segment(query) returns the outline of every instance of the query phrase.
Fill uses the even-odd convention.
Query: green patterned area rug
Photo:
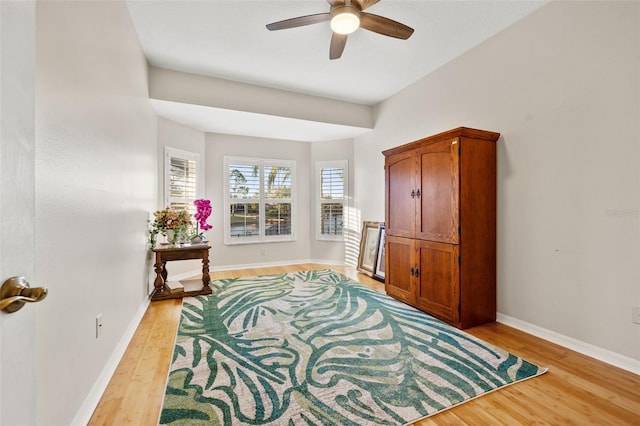
[[[185,298],[160,420],[160,424],[255,425],[401,425],[410,423],[507,385],[542,374],[546,370],[473,337],[436,319],[330,270],[317,270],[287,274],[218,280],[211,283],[213,295]]]

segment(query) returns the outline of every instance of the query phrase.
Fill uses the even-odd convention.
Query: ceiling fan
[[[333,32],[330,47],[330,59],[339,59],[343,53],[348,35],[360,27],[379,34],[405,40],[409,38],[414,31],[412,28],[388,18],[365,12],[363,11],[381,0],[327,0],[331,7],[329,12],[297,17],[276,22],[266,25],[267,30],[273,31],[309,25],[329,21]]]

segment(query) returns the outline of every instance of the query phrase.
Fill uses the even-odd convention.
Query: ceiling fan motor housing
[[[336,5],[331,8],[331,20],[330,24],[333,31],[339,34],[349,34],[355,31],[360,26],[360,15],[361,11],[357,6],[351,3],[347,5]]]

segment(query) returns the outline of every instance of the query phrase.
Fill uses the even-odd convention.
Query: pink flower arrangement
[[[204,231],[208,230],[213,228],[213,226],[207,223],[207,218],[212,214],[212,209],[210,200],[204,199],[198,199],[193,202],[197,210],[194,216],[198,227]]]

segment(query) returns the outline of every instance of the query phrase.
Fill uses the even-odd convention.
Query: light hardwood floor
[[[549,369],[546,374],[486,395],[419,422],[415,426],[453,425],[640,425],[640,376],[609,365],[498,323],[494,323],[465,330],[475,336]],[[151,303],[88,425],[157,425],[181,307],[181,299]],[[215,279],[328,268],[326,265],[305,264],[295,266],[248,269],[211,273],[211,278]],[[329,267],[379,291],[384,292],[384,285],[349,268],[331,266]]]

